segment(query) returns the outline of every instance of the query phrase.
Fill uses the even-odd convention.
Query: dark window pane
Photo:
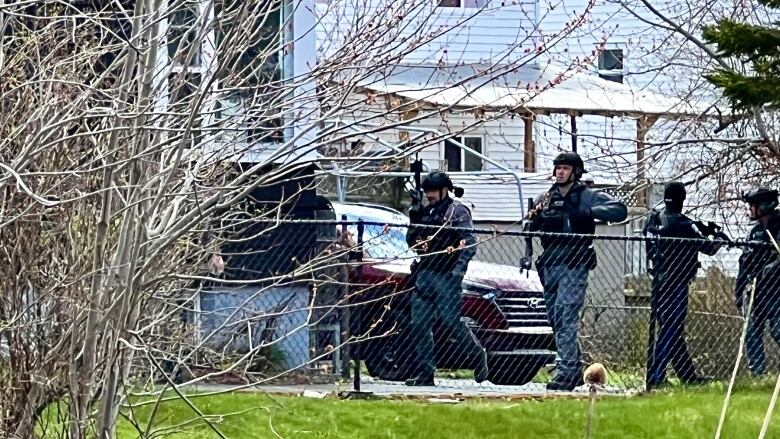
[[[464,171],[479,171],[483,170],[483,164],[481,159],[467,151],[464,151]],[[478,137],[467,137],[462,141],[464,145],[482,154],[482,138]]]
[[[194,51],[190,64],[190,66],[200,66],[200,47],[194,47],[196,38],[198,32],[197,19],[197,5],[185,4],[180,8],[173,11],[169,16],[168,31],[167,35],[168,43],[168,55],[172,59],[183,65],[190,51]]]
[[[244,117],[239,119],[250,143],[283,141],[283,122],[279,106],[280,94],[284,92],[281,49],[281,44],[284,39],[282,25],[283,0],[247,1],[225,0],[214,5],[218,24],[215,34],[217,52],[220,57],[220,84],[227,89],[231,89],[230,98],[240,100]]]
[[[610,75],[604,74],[600,74],[599,77],[606,80],[623,84],[623,76],[622,74]]]
[[[457,171],[461,171],[461,149],[449,140],[445,140],[445,146],[444,157],[447,161],[447,168],[449,172]]]
[[[623,53],[622,49],[606,49],[600,53],[599,57],[598,66],[599,70],[623,70]]]
[[[438,0],[438,6],[441,7],[460,7],[461,5],[461,0]]]
[[[604,79],[615,82],[622,83],[623,79],[624,58],[622,49],[606,49],[600,53],[598,61],[598,68],[600,72],[599,76]],[[613,71],[608,73],[607,71]]]

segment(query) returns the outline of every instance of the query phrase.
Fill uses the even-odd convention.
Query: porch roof
[[[392,94],[406,99],[435,105],[462,108],[484,108],[490,110],[509,109],[519,113],[530,112],[537,114],[561,113],[575,115],[630,116],[635,117],[648,116],[667,117],[696,116],[707,112],[712,103],[675,98],[644,90],[636,90],[628,85],[606,80],[591,72],[566,69],[551,64],[514,66],[504,65],[482,65],[476,64],[452,66],[443,66],[428,64],[394,66],[387,71],[368,78],[360,85],[375,92]]]

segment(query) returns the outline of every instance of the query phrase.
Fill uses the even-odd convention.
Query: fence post
[[[364,224],[362,218],[358,220],[357,229],[357,257],[358,265],[357,269],[359,277],[362,273],[363,267],[362,268],[363,252],[363,244]],[[354,392],[361,392],[361,377],[360,373],[361,365],[361,355],[353,355],[354,365]],[[357,315],[358,321],[359,321],[361,313],[358,306],[354,311]],[[361,352],[359,348],[357,352]]]
[[[345,263],[341,268],[341,275],[343,284],[342,291],[342,298],[343,304],[340,321],[340,334],[344,336],[342,343],[342,350],[341,361],[339,366],[342,378],[346,380],[350,379],[351,347],[349,343],[351,334],[350,325],[350,307],[348,302],[350,289],[348,262],[349,264],[349,255],[347,254]],[[341,215],[342,238],[347,236],[347,215]]]
[[[655,235],[653,239],[654,240],[653,259],[653,273],[651,273],[650,298],[650,312],[648,330],[648,345],[646,365],[645,390],[649,392],[651,389],[651,384],[653,379],[651,366],[655,364],[655,357],[657,354],[657,339],[656,335],[657,315],[657,298],[653,287],[654,277],[657,276],[661,261],[660,257],[661,241],[660,236]]]

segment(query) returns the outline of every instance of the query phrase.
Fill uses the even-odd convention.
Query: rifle
[[[523,230],[530,230],[531,224],[543,211],[546,208],[551,196],[549,191],[544,193],[540,201],[535,204],[533,200],[529,198],[528,203],[528,211],[523,221],[524,223]],[[527,278],[529,275],[530,269],[532,265],[532,259],[533,253],[532,240],[532,236],[526,236],[526,255],[520,259],[520,270],[526,270]],[[540,277],[540,281],[544,284],[543,275],[544,268],[541,266],[539,261],[537,261],[537,271]]]
[[[410,171],[414,173],[414,182],[415,186],[413,190],[409,192],[412,202],[409,210],[410,226],[418,224],[422,221],[423,211],[423,206],[422,202],[423,192],[421,186],[421,174],[423,170],[423,165],[421,160],[418,157],[414,162],[410,164]],[[411,265],[411,274],[408,280],[408,285],[415,287],[417,276],[418,261],[414,260]],[[417,235],[412,226],[407,233],[413,233],[412,237]]]
[[[526,277],[529,277],[531,266],[532,268],[533,246],[533,240],[531,236],[527,236],[525,239],[526,246],[525,251],[525,256],[520,260],[521,272],[526,269]],[[528,202],[528,213],[526,216],[528,219],[534,209],[533,199],[529,197]]]
[[[709,221],[706,223],[702,221],[693,221],[693,223],[699,230],[704,236],[712,236],[730,242],[731,238],[722,231],[722,227],[713,221]]]
[[[410,196],[412,200],[412,204],[409,210],[409,216],[412,223],[417,223],[421,220],[423,208],[422,199],[423,195],[421,187],[421,174],[423,170],[422,162],[418,157],[410,166],[410,171],[414,173],[414,181],[415,187],[413,191],[410,191]]]

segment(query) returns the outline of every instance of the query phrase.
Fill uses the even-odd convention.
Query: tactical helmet
[[[573,167],[574,171],[574,176],[576,180],[581,179],[583,174],[585,171],[583,162],[580,156],[575,152],[564,152],[557,155],[554,160],[553,163],[554,166],[561,165],[568,165]],[[554,170],[553,173],[554,176]]]
[[[429,173],[421,184],[421,186],[424,191],[433,190],[439,190],[446,188],[453,192],[456,197],[462,197],[464,193],[463,189],[459,187],[455,187],[449,176],[445,172],[439,171],[434,171]]]
[[[453,189],[453,184],[451,180],[448,175],[444,172],[439,171],[435,171],[430,173],[426,177],[422,183],[422,189],[427,191],[428,190],[439,190],[444,188]]]
[[[749,204],[757,207],[759,217],[767,214],[774,210],[778,205],[778,191],[767,187],[762,186],[752,191],[743,194],[743,200]]]

